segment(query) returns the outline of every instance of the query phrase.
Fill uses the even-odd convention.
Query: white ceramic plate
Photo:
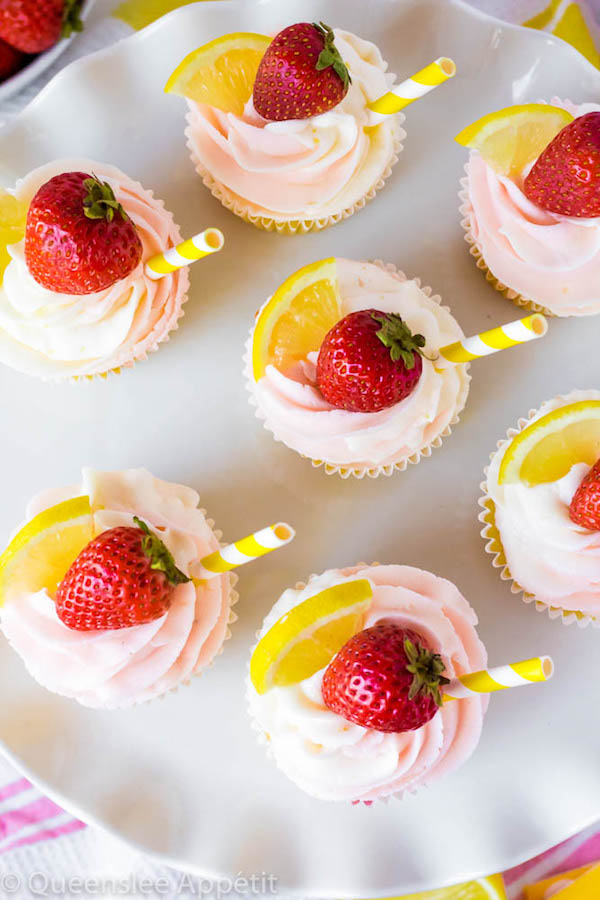
[[[215,876],[274,872],[284,889],[320,897],[392,895],[447,884],[514,865],[600,818],[598,631],[563,627],[522,604],[499,579],[483,549],[476,517],[481,471],[496,441],[519,416],[555,393],[598,385],[597,349],[600,320],[555,321],[546,340],[482,361],[473,367],[474,382],[466,413],[453,435],[430,460],[390,479],[344,482],[315,469],[269,436],[251,414],[241,377],[242,345],[255,310],[280,282],[302,264],[331,255],[388,259],[440,292],[469,334],[518,317],[518,310],[490,288],[472,263],[459,224],[456,194],[466,154],[451,138],[477,116],[505,105],[559,94],[580,101],[600,98],[600,75],[571,48],[549,36],[501,24],[450,0],[321,0],[227,0],[187,7],[116,47],[74,64],[55,79],[14,125],[0,135],[0,182],[10,186],[17,176],[54,157],[81,154],[112,162],[158,191],[188,234],[214,224],[227,234],[226,250],[192,269],[193,290],[181,328],[151,360],[105,382],[49,386],[5,369],[0,372],[2,503],[0,507],[1,539],[19,521],[28,497],[42,488],[74,481],[82,464],[110,468],[144,464],[157,475],[193,485],[229,540],[279,518],[294,522],[299,534],[293,546],[241,571],[239,619],[225,653],[207,675],[167,699],[127,712],[97,713],[39,689],[7,646],[0,645],[0,734],[6,753],[46,791],[75,813],[176,866]],[[460,772],[414,799],[366,808],[318,803],[302,794],[278,772],[255,741],[245,715],[243,680],[252,636],[281,589],[328,567],[374,560],[420,565],[456,582],[481,616],[481,634],[495,663],[551,652],[558,667],[553,683],[493,696],[480,747]],[[315,18],[351,29],[379,43],[393,70],[405,77],[438,55],[449,54],[458,62],[458,78],[408,110],[406,149],[385,191],[360,214],[322,234],[291,238],[258,232],[223,209],[199,183],[187,158],[183,138],[184,102],[161,93],[168,74],[188,51],[226,31],[276,31],[286,23]]]
[[[47,51],[34,57],[30,63],[11,77],[0,84],[0,104],[23,89],[37,78],[57,60],[78,34],[74,33],[70,37],[62,39]],[[95,0],[84,0],[81,10],[81,17],[84,22],[88,17]]]

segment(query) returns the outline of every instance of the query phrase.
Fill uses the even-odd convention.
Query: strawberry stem
[[[351,82],[351,78],[347,68],[334,42],[334,34],[331,27],[322,22],[319,24],[313,23],[314,27],[324,39],[324,46],[318,58],[316,65],[316,69],[320,71],[325,69],[331,67],[341,80],[346,90]]]
[[[409,700],[414,700],[419,694],[430,695],[435,701],[438,706],[442,706],[442,695],[440,687],[450,683],[450,679],[444,677],[445,666],[441,656],[423,648],[420,644],[414,645],[407,637],[404,642],[404,650],[409,663],[406,667],[407,671],[414,675],[408,696]]]
[[[84,181],[83,184],[87,192],[83,202],[84,211],[87,218],[95,220],[105,219],[109,222],[113,222],[115,212],[119,213],[124,221],[129,221],[129,217],[123,207],[116,199],[113,191],[110,185],[106,182],[102,182],[95,176],[91,176]]]
[[[157,535],[153,533],[145,523],[137,517],[134,517],[134,521],[137,526],[144,534],[142,541],[142,548],[145,555],[150,561],[151,569],[163,572],[170,583],[175,586],[180,584],[189,582],[191,579],[178,569],[171,553]]]
[[[61,38],[69,38],[73,33],[82,31],[84,26],[80,14],[82,4],[82,0],[65,0],[63,15],[63,19],[61,31]]]
[[[371,317],[383,327],[376,333],[380,341],[389,349],[392,360],[397,363],[401,358],[407,370],[412,370],[415,365],[415,353],[422,356],[421,349],[426,345],[426,338],[420,334],[413,335],[401,316],[395,313],[378,315],[374,314]]]

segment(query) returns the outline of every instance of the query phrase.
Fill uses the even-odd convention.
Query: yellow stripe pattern
[[[456,72],[456,65],[450,58],[441,57],[373,102],[368,106],[374,121],[380,121],[387,116],[398,112],[452,77]]]
[[[295,537],[295,531],[286,523],[277,523],[254,533],[203,558],[193,568],[192,575],[197,580],[208,580],[250,562],[286,545]]]
[[[546,318],[540,314],[534,314],[472,337],[466,338],[439,349],[439,360],[435,362],[438,367],[443,361],[454,364],[466,363],[478,358],[542,337],[547,333],[548,325]]]
[[[525,900],[548,900],[549,896],[555,897],[559,900],[589,900],[600,895],[600,865],[589,864],[573,870],[549,877],[532,885],[525,886],[524,891]],[[550,888],[555,886],[559,893],[551,894]],[[558,890],[558,882],[561,882],[561,888]]]
[[[538,682],[543,682],[551,678],[554,672],[554,665],[550,657],[544,656],[460,676],[444,688],[443,701],[448,702],[453,700],[464,699],[477,694],[485,694]]]
[[[215,228],[210,228],[177,246],[166,251],[150,259],[146,264],[146,273],[152,280],[157,280],[207,256],[221,250],[224,245],[224,237],[221,231]]]
[[[571,0],[552,0],[547,8],[539,14],[522,24],[528,27],[540,30],[545,30],[566,41],[574,47],[596,67],[600,69],[600,54],[592,33],[592,20],[591,13],[588,23],[584,6]]]

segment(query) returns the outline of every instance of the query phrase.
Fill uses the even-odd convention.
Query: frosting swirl
[[[70,171],[92,172],[110,185],[136,227],[143,246],[142,262],[130,275],[101,292],[80,296],[55,293],[39,285],[30,274],[25,261],[23,241],[8,248],[11,258],[0,287],[0,360],[25,373],[51,379],[101,374],[145,357],[176,327],[189,283],[188,271],[184,269],[156,281],[149,278],[144,271],[144,264],[149,258],[181,242],[181,233],[163,203],[116,168],[84,159],[67,159],[54,162],[34,171],[16,185],[15,196],[28,204],[39,188],[55,175]]]
[[[316,363],[319,353],[313,352],[289,371],[283,372],[270,365],[258,383],[251,380],[251,390],[260,415],[276,438],[303,455],[335,465],[369,467],[393,465],[408,459],[431,444],[444,433],[465,405],[470,383],[467,366],[456,365],[437,372],[432,362],[424,357],[422,375],[414,391],[400,403],[379,412],[369,413],[352,412],[335,408],[321,395],[316,383]],[[343,315],[362,309],[375,308],[385,312],[399,313],[413,332],[423,334],[426,339],[425,354],[433,357],[438,349],[463,337],[463,332],[448,310],[421,289],[417,280],[405,280],[403,275],[375,264],[336,259]]]
[[[251,214],[273,218],[280,221],[325,218],[351,208],[377,186],[392,162],[403,134],[397,115],[370,129],[368,103],[385,93],[394,81],[394,76],[386,73],[387,65],[376,46],[348,32],[335,30],[335,42],[353,81],[343,101],[333,110],[307,119],[272,122],[265,120],[255,111],[250,97],[242,116],[226,113],[214,107],[189,101],[186,134],[193,159],[201,174],[208,172]]]
[[[479,740],[488,698],[483,696],[451,703],[443,707],[430,722],[417,730],[398,734],[380,732],[351,723],[325,706],[322,695],[323,669],[298,685],[274,688],[260,696],[248,682],[250,713],[269,738],[269,746],[280,769],[304,791],[320,799],[334,801],[372,800],[394,794],[412,792],[452,771],[464,763],[473,752]],[[333,585],[360,577],[368,577],[373,585],[373,600],[366,617],[365,628],[384,620],[393,620],[418,632],[444,660],[449,678],[486,667],[487,653],[475,630],[477,619],[474,611],[452,583],[413,567],[390,565],[331,570],[312,579],[305,588],[284,591],[265,620],[261,636],[284,614],[309,597]]]
[[[527,170],[516,180],[496,174],[477,152],[472,151],[466,169],[465,202],[461,209],[472,237],[490,271],[501,283],[558,316],[579,316],[600,313],[600,218],[587,219],[561,216],[544,210],[529,200],[523,192],[522,186]],[[579,105],[553,98],[552,105],[563,107],[577,117],[600,109],[600,105],[590,103]]]
[[[530,486],[520,483],[498,484],[498,478],[501,462],[509,442],[504,442],[492,458],[487,477],[487,491],[495,506],[495,519],[511,576],[518,585],[546,606],[585,613],[596,616],[600,614],[600,533],[590,531],[572,522],[569,516],[569,509],[573,496],[590,467],[586,463],[575,464],[564,477],[554,482]],[[567,404],[591,399],[600,400],[600,391],[574,391],[566,397],[559,397],[544,403],[527,424]]]
[[[228,575],[221,575],[196,587],[191,581],[174,588],[171,607],[165,615],[150,623],[112,631],[77,631],[67,628],[58,617],[53,600],[45,589],[37,593],[14,595],[2,610],[1,628],[11,645],[21,657],[31,675],[48,690],[76,699],[84,706],[107,709],[125,707],[160,696],[197,674],[212,662],[226,638],[231,606],[231,589]],[[33,500],[27,511],[27,520],[55,504],[80,495],[90,496],[96,534],[114,527],[133,524],[135,514],[155,529],[160,529],[160,537],[173,555],[177,566],[187,575],[191,564],[219,547],[217,538],[198,505],[199,497],[191,488],[156,479],[142,468],[104,474],[86,468],[81,485],[48,492]]]

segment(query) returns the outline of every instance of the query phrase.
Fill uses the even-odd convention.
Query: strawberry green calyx
[[[422,355],[421,349],[425,347],[426,341],[424,336],[420,334],[413,335],[401,316],[395,313],[380,315],[373,314],[372,318],[382,326],[377,333],[377,337],[390,351],[391,358],[395,363],[402,359],[407,370],[412,370],[415,365],[415,354]]]
[[[102,182],[94,176],[84,180],[83,185],[87,192],[83,202],[85,216],[90,219],[97,220],[104,219],[109,222],[113,222],[115,212],[118,212],[124,221],[129,221],[129,217],[123,207],[116,199],[113,191],[110,185],[106,182]]]
[[[83,22],[80,15],[82,0],[65,0],[61,33],[61,38],[68,38],[74,33],[83,31]]]
[[[144,534],[142,541],[142,550],[151,563],[151,569],[163,572],[170,584],[174,586],[185,583],[188,583],[191,579],[178,569],[175,563],[173,556],[163,542],[149,528],[144,522],[137,517],[134,517],[134,523]]]
[[[321,71],[327,68],[331,67],[342,81],[345,89],[352,82],[347,68],[334,42],[334,34],[332,28],[322,22],[319,24],[313,23],[315,28],[324,39],[324,46],[318,58],[316,65],[317,70]]]
[[[441,656],[423,648],[420,644],[415,645],[407,638],[404,642],[404,650],[409,663],[405,668],[414,676],[408,695],[409,700],[413,700],[420,695],[430,695],[438,706],[442,706],[442,694],[440,687],[450,683],[449,679],[444,676],[445,666]]]

